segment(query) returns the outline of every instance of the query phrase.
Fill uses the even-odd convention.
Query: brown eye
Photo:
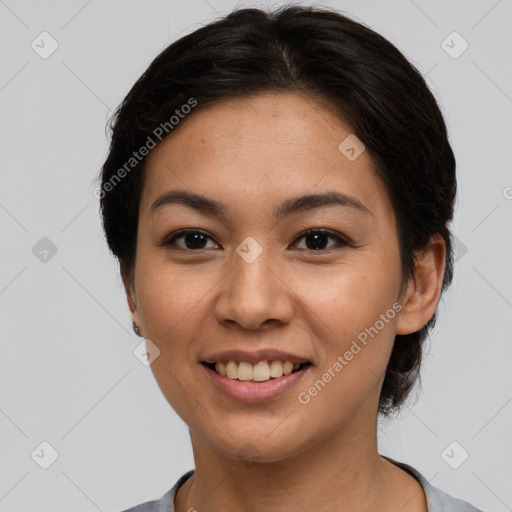
[[[212,237],[202,231],[189,229],[176,232],[159,244],[160,245],[168,248],[189,251],[199,251],[214,248],[220,247],[214,242],[214,246],[207,247],[208,240],[213,241]],[[298,249],[316,252],[328,251],[334,247],[340,247],[352,246],[348,241],[339,235],[328,230],[314,229],[310,229],[299,236],[296,240],[295,244],[302,239],[306,240],[305,247]],[[338,243],[328,245],[330,239]],[[183,242],[177,243],[178,240]]]
[[[337,245],[342,247],[351,245],[346,240],[333,232],[326,230],[311,229],[301,234],[301,236],[296,240],[304,239],[306,240],[305,249],[317,252],[327,250]],[[326,247],[329,239],[335,240],[339,243],[329,246],[331,247]]]
[[[208,239],[213,240],[210,236],[203,232],[198,230],[182,230],[175,234],[170,238],[161,243],[162,246],[187,250],[202,250],[210,248],[206,246]],[[183,238],[183,243],[179,245],[175,242]]]

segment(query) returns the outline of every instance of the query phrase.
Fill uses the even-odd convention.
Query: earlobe
[[[422,251],[415,255],[415,274],[409,278],[406,291],[401,302],[402,308],[398,316],[396,326],[396,334],[404,335],[416,332],[426,325],[435,312],[440,298],[445,267],[446,244],[441,235],[435,234],[431,239],[428,246]]]
[[[137,299],[134,285],[129,278],[123,275],[122,279],[126,295],[131,317],[133,330],[135,334],[139,336],[144,336],[141,332],[141,321],[137,311]]]

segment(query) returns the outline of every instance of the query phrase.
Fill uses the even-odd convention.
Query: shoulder
[[[423,475],[411,466],[394,460],[388,457],[384,457],[388,460],[411,474],[421,483],[426,495],[429,512],[483,512],[467,502],[456,498],[431,485]],[[172,488],[158,500],[146,502],[121,512],[175,512],[174,505],[174,498],[178,489],[194,473],[194,469],[181,476]]]
[[[418,471],[410,465],[396,461],[388,457],[384,457],[389,461],[413,475],[420,483],[424,489],[427,500],[428,508],[428,512],[483,512],[466,501],[456,498],[446,493],[429,483],[429,481]]]
[[[445,511],[456,512],[483,512],[471,504],[463,500],[455,498],[445,493],[439,489],[430,485],[430,492],[427,496],[427,501],[429,504],[429,512]]]
[[[129,509],[125,510],[121,512],[175,512],[174,503],[174,498],[179,488],[194,472],[194,470],[190,470],[179,478],[172,488],[160,498],[160,499],[143,503]]]

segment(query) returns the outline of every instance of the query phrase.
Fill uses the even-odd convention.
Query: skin
[[[150,367],[165,397],[189,428],[197,473],[180,488],[175,499],[176,512],[236,510],[255,511],[339,510],[342,502],[344,511],[427,512],[425,495],[417,479],[379,456],[377,448],[377,410],[380,391],[395,335],[418,331],[433,316],[439,299],[444,268],[445,246],[441,236],[434,236],[427,250],[416,256],[416,275],[406,282],[405,292],[399,296],[402,279],[395,215],[388,196],[374,169],[368,150],[351,162],[337,147],[353,130],[313,97],[289,93],[267,93],[247,99],[226,100],[192,114],[148,156],[145,181],[140,204],[136,263],[133,275],[123,278],[133,321],[161,352]],[[313,363],[309,373],[289,392],[272,401],[253,404],[239,403],[217,391],[199,362],[212,352],[238,348],[248,350],[273,347],[303,356]],[[346,351],[360,332],[371,326],[397,301],[403,309],[305,406],[297,400],[298,391],[306,391]],[[271,212],[289,198],[333,190],[356,197],[372,213],[365,213],[342,205],[301,212],[276,222]],[[167,205],[150,214],[150,206],[161,193],[183,188],[225,203],[230,218],[229,222],[180,204]],[[180,238],[174,247],[158,245],[172,233],[185,228],[207,232],[202,250]],[[328,229],[353,241],[353,246],[340,246],[337,238],[325,238],[323,251],[314,248],[312,238],[299,235],[307,228]],[[250,265],[234,250],[249,235],[257,241],[264,251]]]

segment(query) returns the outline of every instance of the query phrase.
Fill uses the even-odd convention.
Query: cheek
[[[325,408],[333,408],[332,418],[325,421],[334,427],[343,418],[350,415],[370,397],[374,401],[378,400],[380,385],[385,373],[394,340],[397,311],[400,307],[395,301],[397,296],[401,277],[398,256],[366,253],[359,258],[356,263],[339,266],[329,277],[321,279],[319,274],[310,276],[316,286],[308,286],[308,281],[296,282],[298,294],[307,305],[310,312],[310,326],[314,324],[319,328],[315,334],[321,342],[321,350],[317,372],[311,386],[300,390],[302,394],[297,397],[298,403],[307,408],[312,417],[321,417]]]
[[[391,309],[396,301],[400,285],[400,263],[397,255],[374,254],[369,252],[357,254],[352,258],[339,265],[322,268],[314,268],[293,280],[290,273],[290,286],[298,303],[302,303],[304,313],[322,332],[321,340],[328,352],[341,350],[361,333],[379,321],[378,326],[384,337],[390,337],[394,328],[395,309]],[[391,308],[383,324],[378,320]]]
[[[189,405],[195,400],[197,362],[194,358],[196,347],[194,340],[204,339],[201,332],[206,312],[205,308],[209,295],[204,293],[213,288],[216,281],[208,271],[193,271],[191,266],[184,268],[169,264],[160,258],[146,259],[146,267],[141,256],[137,286],[138,310],[144,329],[145,338],[149,339],[160,349],[160,355],[151,363],[151,370],[161,391],[171,406],[186,423],[193,423],[195,414]]]
[[[146,265],[141,265],[136,285],[140,316],[148,337],[170,345],[173,340],[185,340],[193,335],[193,330],[200,327],[204,318],[204,306],[209,298],[208,292],[213,290],[218,279],[218,275],[205,268],[201,269],[190,266],[177,266],[164,261],[160,263],[161,258],[146,259]]]
[[[376,274],[351,275],[347,272],[344,276],[330,282],[330,292],[310,291],[308,304],[312,311],[316,312],[320,321],[315,321],[320,330],[316,333],[321,343],[322,349],[315,375],[307,387],[300,389],[296,399],[310,418],[322,418],[324,435],[335,430],[343,423],[350,420],[363,405],[372,402],[375,406],[365,410],[373,411],[377,403],[381,384],[385,374],[395,335],[395,326],[398,306],[394,301],[398,283],[393,279],[388,279],[384,273],[377,278]],[[326,410],[331,411],[327,418],[325,414]]]

